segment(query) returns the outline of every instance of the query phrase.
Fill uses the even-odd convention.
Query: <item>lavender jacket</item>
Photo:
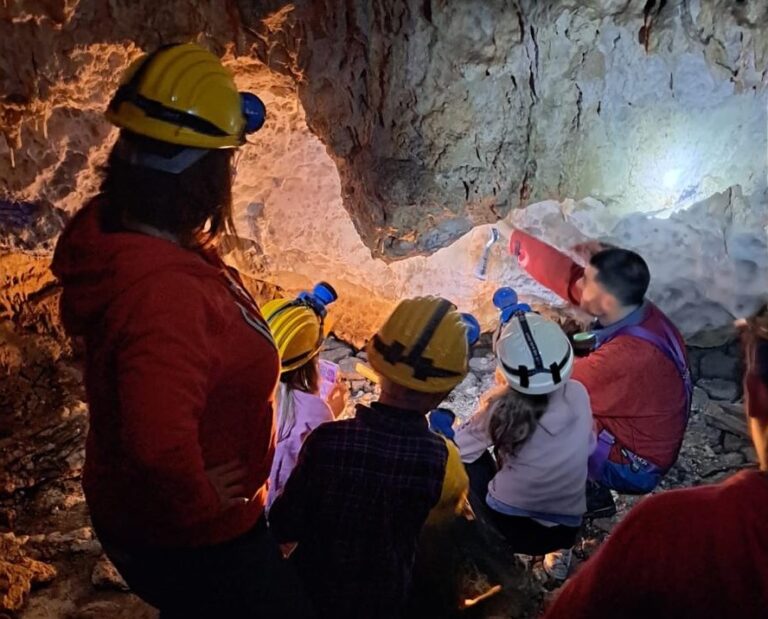
[[[497,473],[488,486],[487,503],[496,510],[512,515],[526,516],[554,523],[578,526],[586,509],[585,492],[588,459],[594,447],[593,423],[589,398],[583,384],[570,379],[566,384],[550,395],[549,406],[541,418],[533,433],[514,458],[505,458],[503,468]],[[492,444],[488,429],[492,410],[481,409],[456,430],[455,441],[465,463],[475,462]]]
[[[276,403],[277,417],[277,432],[274,458],[269,479],[269,490],[267,500],[267,509],[271,506],[274,500],[281,492],[296,464],[299,452],[303,442],[310,432],[323,423],[335,420],[327,403],[319,396],[296,390],[288,390],[281,383]],[[284,422],[280,415],[286,415],[286,397],[291,399],[288,403],[288,419]]]

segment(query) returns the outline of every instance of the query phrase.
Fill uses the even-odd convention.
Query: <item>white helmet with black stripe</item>
[[[512,316],[501,332],[495,346],[498,365],[511,388],[524,394],[541,395],[554,392],[568,380],[572,373],[574,357],[572,346],[566,335],[556,323],[535,313],[518,312]]]

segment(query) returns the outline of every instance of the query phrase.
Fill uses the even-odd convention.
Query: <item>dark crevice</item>
[[[422,7],[422,13],[424,18],[427,22],[432,23],[432,11],[431,0],[424,0]]]
[[[575,84],[578,93],[576,103],[577,109],[577,113],[574,119],[574,125],[576,129],[579,129],[581,125],[582,108],[583,100],[583,93],[581,89],[578,84]]]
[[[530,34],[534,45],[535,55],[535,67],[538,72],[539,66],[539,48],[534,28],[533,26],[530,26]]]
[[[644,19],[643,20],[643,25],[638,34],[639,43],[643,46],[646,53],[649,52],[651,29],[655,18],[659,15],[666,5],[667,0],[659,0],[658,5],[656,0],[647,0],[643,10]]]
[[[523,16],[522,11],[518,8],[516,12],[517,14],[518,21],[520,32],[520,38],[519,42],[521,43],[524,41],[525,33],[525,25]]]

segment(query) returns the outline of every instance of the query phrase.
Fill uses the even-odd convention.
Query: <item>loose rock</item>
[[[112,589],[122,591],[128,591],[129,587],[123,578],[106,555],[102,555],[96,563],[92,572],[91,581],[94,586],[101,589]]]
[[[702,379],[698,381],[697,386],[701,387],[710,397],[715,400],[732,402],[739,396],[740,390],[739,385],[731,381],[718,378],[711,378],[709,379]]]

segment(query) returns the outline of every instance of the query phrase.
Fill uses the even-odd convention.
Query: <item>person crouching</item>
[[[456,430],[455,439],[468,472],[473,495],[482,510],[509,542],[514,552],[532,555],[547,555],[544,566],[553,577],[566,578],[570,562],[570,551],[579,530],[586,507],[584,490],[587,479],[587,464],[594,442],[589,397],[583,384],[570,379],[573,366],[573,352],[569,340],[557,324],[534,313],[517,312],[503,329],[496,344],[498,371],[503,383],[486,395],[478,411]],[[489,448],[493,448],[497,459],[492,458]]]

